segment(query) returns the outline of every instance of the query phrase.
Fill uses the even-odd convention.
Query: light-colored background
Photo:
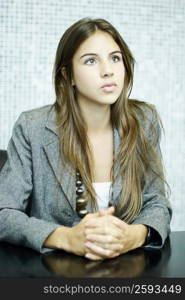
[[[93,1],[83,0],[79,1],[73,0],[0,0],[0,39],[1,43],[0,54],[0,149],[6,149],[12,130],[13,125],[18,116],[23,111],[54,102],[54,90],[52,86],[51,75],[57,45],[61,36],[68,26],[84,16],[106,18],[118,29],[130,47],[136,59],[135,80],[132,96],[155,104],[162,118],[166,133],[162,141],[162,150],[167,172],[167,178],[172,190],[171,202],[173,209],[172,230],[185,230],[185,158],[184,154],[185,138],[185,49],[185,0],[101,0]]]

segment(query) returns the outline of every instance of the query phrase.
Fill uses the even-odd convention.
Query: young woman
[[[116,29],[108,22],[102,19],[92,19],[86,18],[80,20],[67,29],[58,45],[53,73],[56,96],[55,104],[22,113],[15,124],[8,148],[8,159],[1,172],[0,179],[0,240],[33,248],[42,253],[56,249],[60,249],[95,260],[115,257],[138,247],[162,247],[170,231],[171,209],[166,195],[165,182],[160,147],[160,121],[154,106],[144,102],[129,99],[133,81],[134,59],[130,50]]]

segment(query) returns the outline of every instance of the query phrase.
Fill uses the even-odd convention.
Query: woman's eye
[[[114,56],[112,56],[113,61],[116,62],[121,60],[121,57],[120,57],[116,55]]]
[[[85,63],[86,64],[91,65],[95,63],[95,59],[94,58],[90,58],[86,60]]]

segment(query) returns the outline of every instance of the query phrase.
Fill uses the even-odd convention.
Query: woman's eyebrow
[[[80,59],[86,56],[98,56],[98,54],[94,53],[85,53],[87,54],[83,54],[80,58]],[[112,55],[113,54],[118,53],[122,54],[123,53],[119,50],[117,50],[112,52],[108,55]]]

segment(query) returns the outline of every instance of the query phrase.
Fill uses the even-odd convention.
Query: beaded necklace
[[[88,212],[86,208],[87,204],[87,198],[86,200],[83,196],[85,190],[83,185],[82,178],[78,170],[76,172],[76,209],[78,214],[82,219]]]
[[[85,187],[84,187],[83,183],[82,178],[79,171],[77,169],[76,174],[76,210],[79,216],[82,218],[88,214],[89,213],[86,208],[87,204],[87,199],[84,198]],[[111,194],[111,199],[109,200],[108,207],[112,205],[111,204],[113,197],[113,188]]]

